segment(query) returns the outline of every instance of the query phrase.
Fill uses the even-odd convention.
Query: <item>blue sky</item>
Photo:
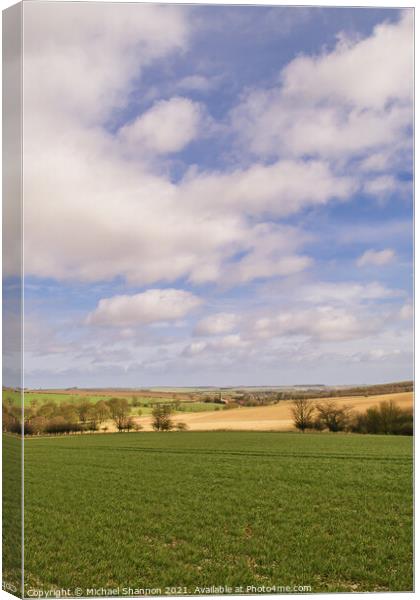
[[[412,377],[412,14],[410,10],[253,7],[172,6],[33,2],[25,5],[25,383],[26,387],[196,385],[281,385],[297,383],[367,383],[403,379]]]

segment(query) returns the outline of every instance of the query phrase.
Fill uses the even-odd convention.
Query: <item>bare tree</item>
[[[130,409],[128,401],[126,398],[112,398],[106,402],[110,411],[111,417],[115,423],[116,426],[119,431],[126,429],[127,421],[130,413]]]
[[[350,406],[346,405],[338,405],[335,401],[329,400],[317,405],[319,421],[331,432],[345,431],[349,426],[352,415],[352,410]]]
[[[313,414],[315,410],[315,406],[312,400],[305,398],[297,398],[292,401],[292,406],[291,410],[294,422],[296,428],[303,432],[312,426],[312,422]]]
[[[80,422],[81,422],[84,426],[89,419],[89,418],[92,408],[92,403],[87,400],[83,400],[78,404],[76,406],[76,410],[78,414]]]
[[[107,405],[106,401],[102,400],[99,400],[94,406],[93,417],[99,426],[100,424],[110,418],[110,410],[108,405]]]
[[[152,413],[153,417],[152,427],[157,431],[168,431],[173,429],[173,423],[171,417],[172,411],[172,407],[168,404],[157,404],[153,409]]]

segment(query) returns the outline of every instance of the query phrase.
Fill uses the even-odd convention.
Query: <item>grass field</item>
[[[134,396],[138,401],[140,405],[132,409],[132,414],[137,414],[139,409],[141,410],[143,415],[148,415],[152,413],[153,406],[158,403],[166,403],[170,402],[175,403],[175,401],[170,398],[158,395],[154,396],[142,395],[132,392],[131,395],[126,393],[121,394],[117,392],[104,394],[92,393],[83,393],[73,394],[61,392],[36,392],[30,391],[24,393],[24,404],[28,408],[34,400],[38,405],[49,402],[54,402],[58,405],[64,403],[78,403],[82,400],[86,400],[90,402],[95,403],[101,400],[109,400],[110,397],[126,397],[130,402]],[[221,408],[221,405],[213,402],[184,401],[180,404],[179,413],[191,412],[193,413],[200,412],[213,411]],[[17,406],[20,402],[20,394],[12,390],[8,390],[3,393],[5,399],[11,399]]]
[[[2,508],[3,514],[2,531],[3,553],[2,567],[3,583],[3,589],[12,592],[20,591],[22,575],[21,571],[22,537],[21,529],[22,517],[22,469],[21,465],[22,451],[22,441],[16,437],[3,434],[2,441]]]
[[[412,590],[412,438],[396,436],[238,432],[136,433],[25,439],[25,578],[27,589],[114,587],[153,588],[179,587],[180,592],[194,593],[197,586],[279,586],[310,585],[313,592],[332,591]],[[9,436],[7,444],[17,441]]]

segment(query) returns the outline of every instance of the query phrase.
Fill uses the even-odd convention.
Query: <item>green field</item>
[[[58,405],[65,403],[78,403],[82,401],[87,401],[95,403],[101,400],[109,400],[110,395],[81,395],[61,393],[53,393],[24,392],[24,403],[25,407],[29,407],[34,400],[39,405],[49,402],[54,402]],[[160,398],[158,397],[140,396],[133,393],[133,397],[138,399],[139,405],[131,409],[132,415],[137,415],[140,409],[143,416],[151,415],[154,404],[161,403],[174,403],[176,402],[165,397]],[[192,412],[200,412],[218,410],[224,408],[220,404],[211,402],[189,401],[183,401],[179,403],[179,408],[174,411],[175,413]],[[8,390],[3,393],[5,401],[11,400],[16,404],[20,404],[20,395],[17,391]],[[128,396],[127,400],[131,403],[132,398]]]
[[[2,505],[3,515],[2,530],[3,552],[2,570],[3,580],[3,589],[15,593],[21,589],[21,576],[22,534],[21,530],[22,516],[22,469],[21,465],[22,453],[22,440],[3,433],[2,442]]]
[[[50,402],[54,402],[58,404],[64,403],[79,402],[83,400],[87,400],[93,402],[109,399],[109,396],[104,395],[100,396],[101,395],[96,396],[68,394],[59,392],[55,393],[51,392],[52,393],[24,392],[24,406],[30,406],[33,401],[35,401],[39,404]],[[17,405],[21,403],[21,394],[14,390],[6,389],[8,390],[3,390],[3,401],[11,401]]]
[[[201,402],[197,401],[195,402],[184,402],[180,403],[180,407],[176,412],[204,412],[208,411],[221,410],[225,408],[225,406],[219,403],[207,402]]]
[[[313,592],[330,591],[412,590],[412,441],[411,437],[326,434],[289,434],[232,432],[192,433],[137,433],[29,439],[25,441],[25,577],[27,588],[147,587],[154,588],[178,587],[193,594],[197,586],[279,586],[310,585]]]

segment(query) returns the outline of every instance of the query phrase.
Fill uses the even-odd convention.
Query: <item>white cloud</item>
[[[58,153],[52,145],[32,154],[26,163],[25,183],[26,193],[25,217],[28,224],[25,248],[25,264],[27,272],[37,276],[90,281],[111,279],[118,275],[135,284],[148,284],[161,281],[174,281],[183,276],[196,283],[211,281],[237,282],[300,271],[310,264],[308,257],[295,253],[308,237],[296,228],[258,224],[248,214],[263,220],[265,213],[290,214],[306,205],[328,202],[330,194],[336,193],[345,198],[352,185],[346,180],[336,182],[323,165],[279,165],[277,169],[264,167],[236,172],[230,175],[218,174],[190,177],[176,185],[164,177],[151,173],[140,165],[122,160],[104,136],[91,134],[82,136],[70,134]],[[245,254],[239,265],[231,259],[239,253]]]
[[[377,251],[373,249],[369,249],[364,252],[357,260],[357,264],[359,267],[372,266],[383,266],[392,262],[395,258],[395,251],[391,249],[386,249]]]
[[[318,303],[322,302],[337,303],[344,305],[367,300],[379,300],[401,296],[404,293],[399,290],[390,289],[377,282],[366,283],[348,282],[321,282],[317,283],[300,286],[298,293],[300,298],[308,303]]]
[[[279,257],[275,255],[266,254],[258,250],[255,252],[251,253],[236,264],[232,264],[226,271],[223,280],[230,284],[245,283],[257,279],[266,279],[278,276],[285,276],[300,272],[312,264],[312,259],[306,256],[300,256],[296,255]]]
[[[383,196],[391,193],[395,190],[397,186],[397,182],[393,176],[383,175],[384,176],[376,177],[367,181],[364,186],[364,191],[374,196]]]
[[[122,106],[134,79],[139,77],[144,67],[171,52],[183,51],[187,46],[190,30],[187,10],[174,6],[125,4],[121,5],[91,3],[82,7],[70,3],[29,3],[24,6],[25,64],[25,102],[26,114],[31,120],[38,117],[52,119],[64,114],[70,119],[90,125],[100,122],[107,117],[111,108]],[[61,121],[57,133],[66,122]]]
[[[412,121],[413,69],[413,30],[412,11],[403,11],[401,19],[398,23],[385,23],[377,26],[371,36],[361,40],[350,40],[341,36],[334,50],[315,56],[303,55],[290,62],[281,73],[279,85],[271,89],[251,91],[233,112],[232,117],[233,126],[243,144],[258,156],[297,156],[308,155],[331,159],[344,159],[378,149],[383,152],[385,146],[390,152],[401,149],[401,142],[408,143],[407,134]]]
[[[145,292],[133,295],[120,295],[100,300],[96,309],[88,315],[86,321],[87,325],[102,325],[123,327],[156,323],[162,321],[174,321],[187,315],[201,304],[201,299],[187,291],[174,289],[150,289]]]
[[[301,308],[293,310],[286,310],[277,316],[257,318],[250,330],[250,334],[256,338],[267,339],[276,337],[301,336],[321,341],[344,341],[366,337],[379,330],[383,322],[379,317],[364,316],[351,309],[324,305],[313,308]]]
[[[218,313],[207,316],[198,322],[195,328],[195,334],[202,336],[215,335],[229,333],[234,329],[238,321],[237,315],[232,313]]]
[[[26,225],[25,266],[27,273],[35,276],[69,280],[96,281],[122,277],[132,284],[149,284],[186,278],[195,283],[212,281],[241,282],[299,271],[310,264],[309,258],[297,252],[296,239],[306,238],[298,229],[278,228],[267,236],[259,229],[269,214],[280,216],[291,214],[309,205],[323,205],[333,198],[346,199],[355,188],[350,178],[333,176],[327,164],[318,161],[289,161],[268,166],[259,164],[225,173],[191,173],[176,184],[170,180],[164,165],[150,165],[150,152],[171,152],[181,148],[201,130],[198,120],[199,106],[184,97],[158,103],[114,137],[101,125],[115,107],[121,107],[127,99],[133,78],[140,76],[144,66],[186,46],[188,38],[188,11],[158,7],[117,7],[117,18],[113,20],[112,5],[88,7],[81,24],[77,5],[47,6],[26,7],[25,34],[28,41],[25,63],[29,75],[25,82],[25,221]],[[236,272],[234,257],[243,254],[243,260]],[[138,152],[132,153],[132,146],[137,144]]]
[[[212,90],[220,84],[221,78],[220,76],[205,76],[196,74],[194,75],[186,76],[177,82],[177,88],[182,91],[192,91],[204,93],[208,92]]]
[[[385,170],[390,164],[390,157],[389,153],[385,152],[377,152],[367,156],[361,163],[360,167],[364,171],[372,172]]]
[[[134,150],[143,152],[146,150],[160,154],[177,152],[182,149],[199,134],[200,124],[203,118],[203,110],[200,105],[186,98],[175,97],[170,99],[157,102],[148,110],[131,123],[122,127],[119,133],[120,139]]]
[[[364,39],[349,39],[341,34],[334,51],[316,56],[301,56],[292,61],[282,72],[282,79],[285,95],[295,98],[310,98],[311,104],[325,101],[340,102],[364,109],[369,108],[382,109],[390,102],[413,98],[413,10],[402,11],[401,20],[397,23],[383,23],[376,26],[371,36]]]
[[[228,354],[232,353],[241,352],[249,347],[249,341],[243,340],[239,334],[231,334],[221,337],[215,338],[208,342],[201,341],[193,341],[184,348],[182,355],[188,357],[193,357],[201,355],[209,356],[210,355],[219,354],[222,362],[223,362]]]
[[[122,277],[132,284],[146,285],[186,278],[194,283],[217,282],[233,284],[299,272],[311,265],[311,259],[300,251],[307,236],[297,229],[270,225],[267,219],[291,215],[309,206],[321,206],[333,200],[344,201],[356,191],[358,185],[351,177],[334,174],[326,160],[283,160],[269,164],[256,164],[223,172],[199,172],[193,168],[177,184],[171,180],[164,165],[150,163],[151,153],[174,153],[202,132],[201,106],[183,97],[158,102],[114,136],[100,126],[112,109],[126,102],[132,80],[139,77],[145,65],[186,47],[189,35],[188,11],[155,7],[118,8],[118,17],[112,21],[112,8],[104,5],[105,13],[90,8],[82,25],[77,25],[78,9],[43,6],[36,12],[29,9],[25,21],[28,49],[25,65],[31,74],[26,83],[25,101],[28,117],[25,121],[25,217],[26,223],[25,266],[29,275],[70,280],[95,281]],[[66,69],[54,68],[56,58],[67,65],[70,78],[83,93],[69,92]],[[87,63],[79,64],[79,50]],[[57,52],[50,53],[51,44],[57,45]],[[157,35],[168,26],[168,34]],[[44,35],[36,47],[41,30]]]
[[[195,202],[199,201],[207,210],[210,206],[222,211],[239,211],[246,214],[257,215],[271,214],[278,216],[285,216],[295,213],[308,206],[325,204],[332,199],[346,199],[358,188],[351,177],[333,175],[327,162],[319,161],[288,160],[278,161],[270,165],[256,164],[244,169],[239,169],[226,173],[214,173],[194,174],[186,177],[181,190]]]
[[[178,94],[207,91],[221,80],[191,75],[166,87],[142,85],[143,70],[187,50],[191,35],[190,8],[105,3],[82,6],[74,3],[26,3],[25,8],[25,267],[28,275],[76,282],[112,281],[117,276],[132,285],[151,285],[164,288],[163,282],[217,283],[226,286],[301,273],[312,264],[306,246],[311,240],[301,227],[280,225],[279,220],[309,208],[318,209],[332,202],[344,202],[360,189],[379,195],[394,182],[386,171],[395,165],[395,154],[407,151],[411,118],[411,25],[407,16],[398,23],[379,26],[367,40],[341,40],[333,51],[294,60],[283,72],[276,88],[247,92],[232,118],[241,148],[236,156],[227,142],[228,167],[218,172],[201,171],[195,166],[175,181],[169,172],[178,151],[207,131],[208,117],[200,104],[179,96],[162,101],[169,89]],[[293,362],[321,355],[317,345],[334,354],[343,342],[369,347],[393,321],[375,300],[389,299],[400,294],[377,283],[301,284],[298,293],[280,294],[269,309],[263,297],[260,306],[246,307],[247,294],[234,306],[212,306],[215,313],[201,319],[194,330],[206,340],[188,339],[187,324],[174,330],[149,325],[180,321],[201,304],[199,297],[180,289],[151,289],[140,294],[103,298],[87,318],[87,325],[105,325],[94,330],[79,323],[83,344],[48,334],[43,354],[32,365],[34,369],[45,369],[45,353],[54,353],[54,366],[63,373],[98,372],[110,378],[116,370],[124,383],[131,370],[153,369],[176,365],[179,373],[185,373],[184,361],[202,357],[220,373],[220,364],[236,364],[242,377],[246,358],[255,365],[274,364],[277,378],[280,357]],[[336,232],[334,243],[366,238],[366,246],[391,244],[411,231],[409,223],[391,224],[388,229],[378,225]],[[141,95],[141,103],[155,101],[151,108],[121,127],[125,112],[132,114],[133,89]],[[92,361],[117,367],[97,372]],[[389,345],[406,342],[392,334]],[[408,309],[393,311],[404,319]],[[352,160],[352,170],[345,169],[347,159]]]

